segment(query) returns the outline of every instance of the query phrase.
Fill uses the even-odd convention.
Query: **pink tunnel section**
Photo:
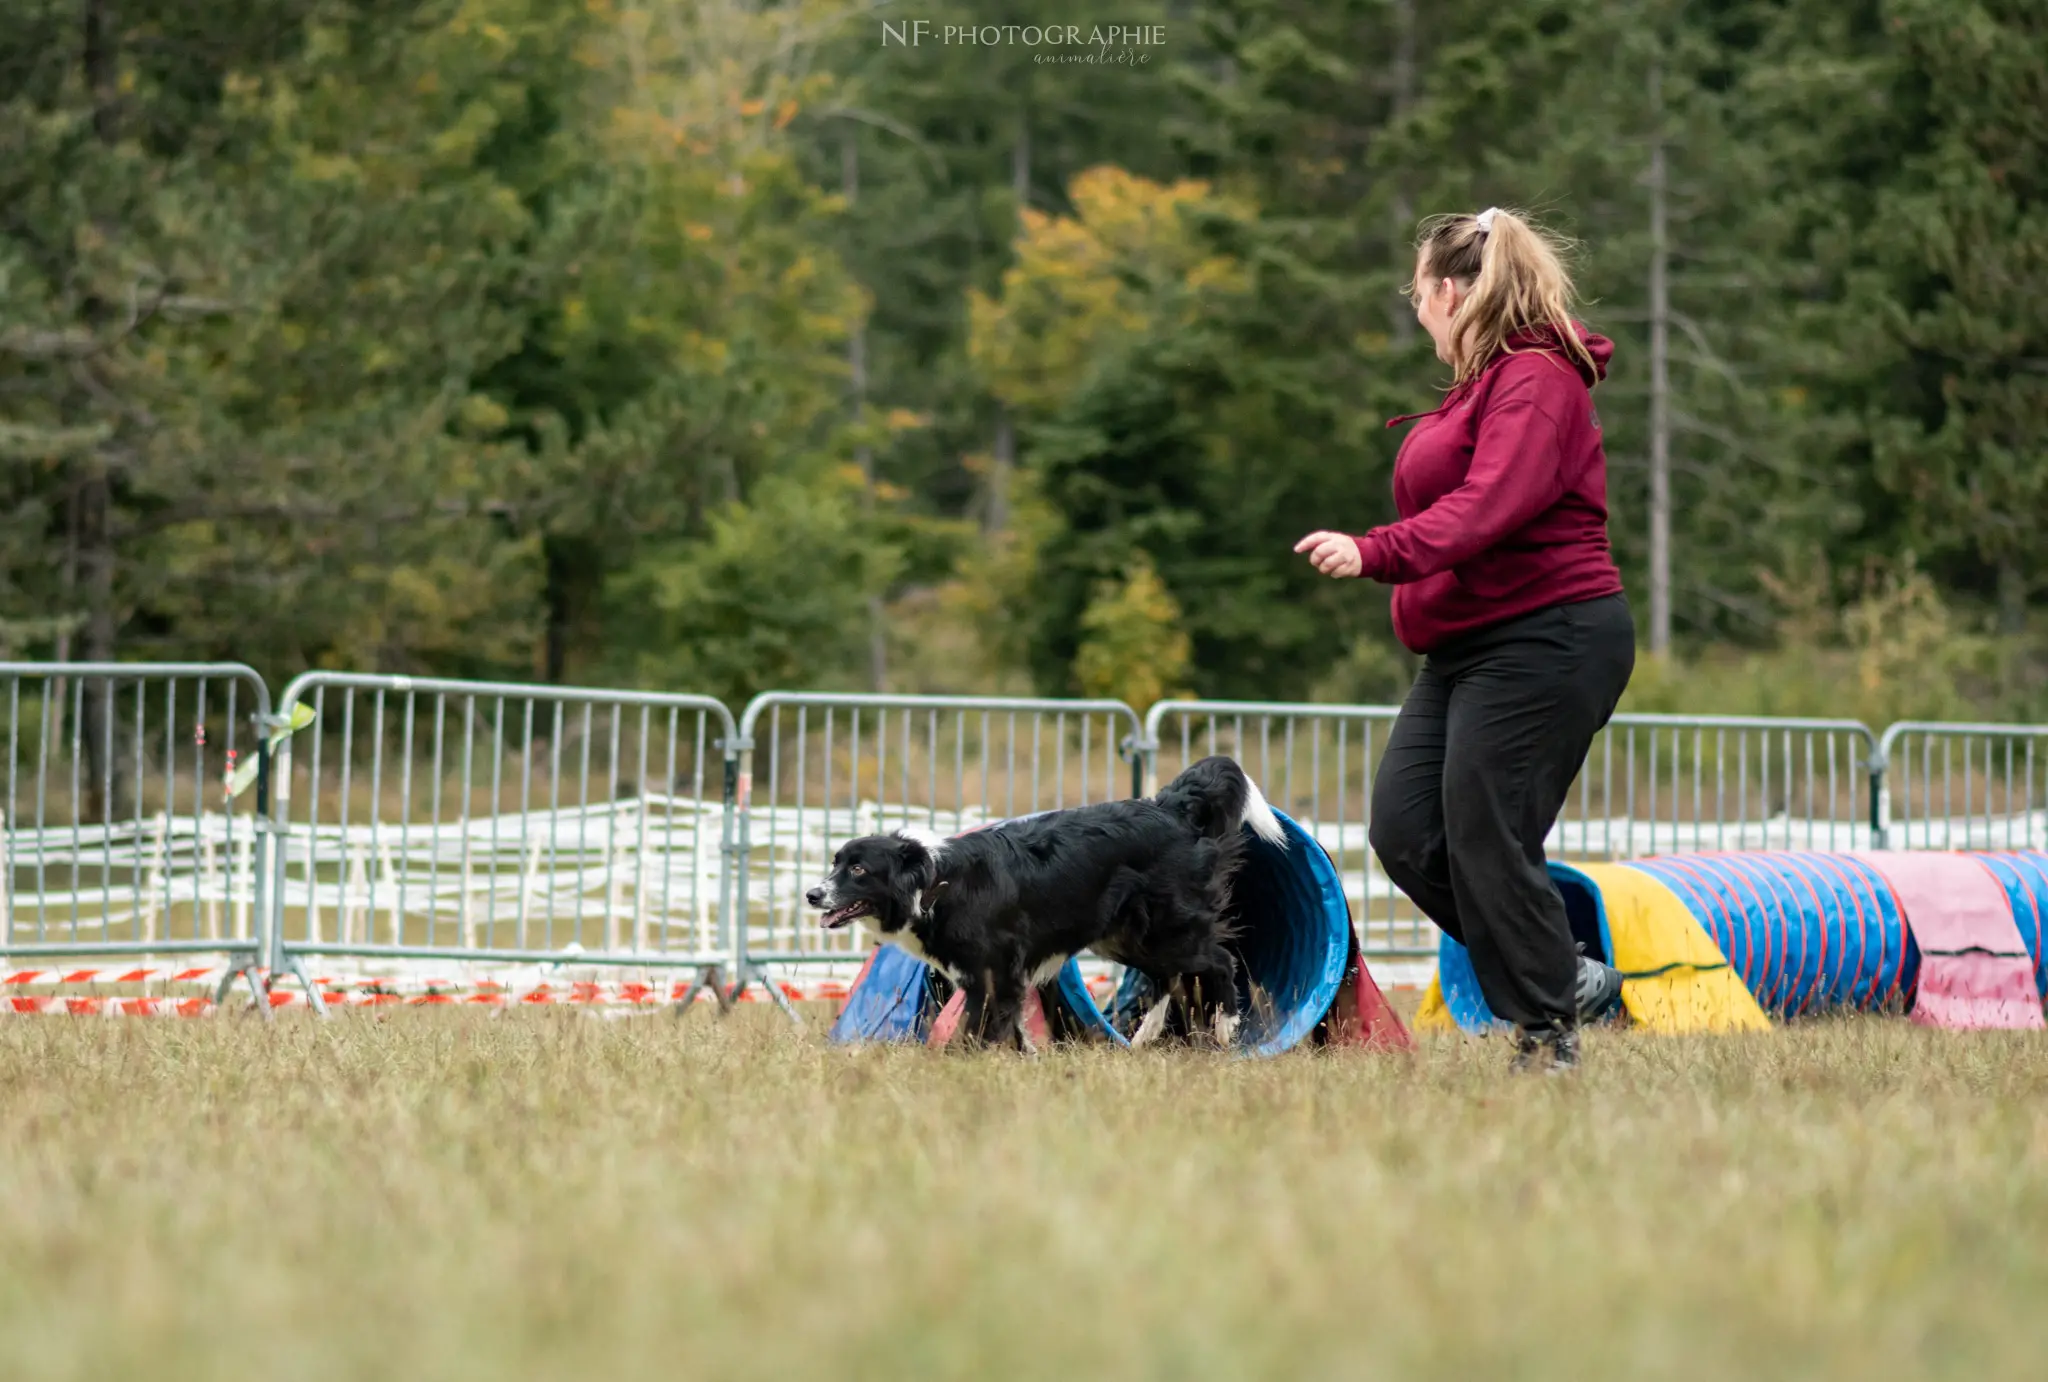
[[[1861,857],[1883,874],[1900,904],[1921,955],[1918,988],[1911,1019],[1923,1025],[1953,1029],[2043,1029],[2042,1000],[2034,982],[2033,962],[2015,923],[2006,893],[1987,866],[1964,854],[1921,852],[1874,852]]]
[[[966,996],[965,990],[956,990],[943,1007],[926,1039],[926,1045],[941,1048],[952,1040],[964,1015]],[[1043,1048],[1052,1038],[1039,991],[1034,987],[1026,990],[1024,1012],[1024,1024],[1032,1046]]]

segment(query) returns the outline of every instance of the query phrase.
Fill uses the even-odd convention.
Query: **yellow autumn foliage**
[[[1024,414],[1051,411],[1080,384],[1094,359],[1132,336],[1191,321],[1218,295],[1245,292],[1249,279],[1243,265],[1202,243],[1192,213],[1247,217],[1252,209],[1195,179],[1162,185],[1113,166],[1098,166],[1076,176],[1069,190],[1076,216],[1058,217],[1024,209],[1013,266],[1003,276],[1000,299],[971,292],[969,355],[997,397]]]
[[[1191,640],[1182,625],[1182,611],[1146,554],[1141,551],[1131,559],[1121,580],[1100,582],[1081,620],[1083,637],[1074,663],[1075,682],[1084,696],[1117,698],[1141,711],[1155,702],[1184,694],[1192,657]]]
[[[778,136],[805,106],[817,103],[834,78],[813,68],[814,47],[858,11],[852,0],[805,0],[765,7],[742,0],[617,0],[605,7],[612,20],[589,39],[579,57],[586,66],[613,73],[613,133],[625,144],[666,145],[670,153],[679,145],[728,169],[779,145]]]

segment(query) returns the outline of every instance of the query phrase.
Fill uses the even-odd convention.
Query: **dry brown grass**
[[[2048,1038],[1936,1034],[1887,1020],[1835,1021],[1738,1040],[1599,1035],[1572,1081],[1511,1079],[1498,1044],[1432,1040],[1414,1058],[1306,1053],[1259,1064],[1170,1052],[957,1058],[912,1049],[834,1050],[760,1012],[604,1022],[589,1014],[412,1012],[278,1021],[21,1020],[0,1025],[0,1318],[11,1377],[647,1377],[1743,1377],[2040,1377],[2048,1313]]]

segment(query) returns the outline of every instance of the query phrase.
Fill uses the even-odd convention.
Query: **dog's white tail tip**
[[[1247,774],[1245,778],[1248,794],[1242,821],[1260,838],[1283,849],[1287,847],[1287,836],[1277,817],[1257,785]]]

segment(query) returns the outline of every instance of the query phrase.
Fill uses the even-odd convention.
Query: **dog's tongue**
[[[848,923],[862,910],[858,903],[827,912],[822,919],[822,926],[827,929],[837,929]]]

